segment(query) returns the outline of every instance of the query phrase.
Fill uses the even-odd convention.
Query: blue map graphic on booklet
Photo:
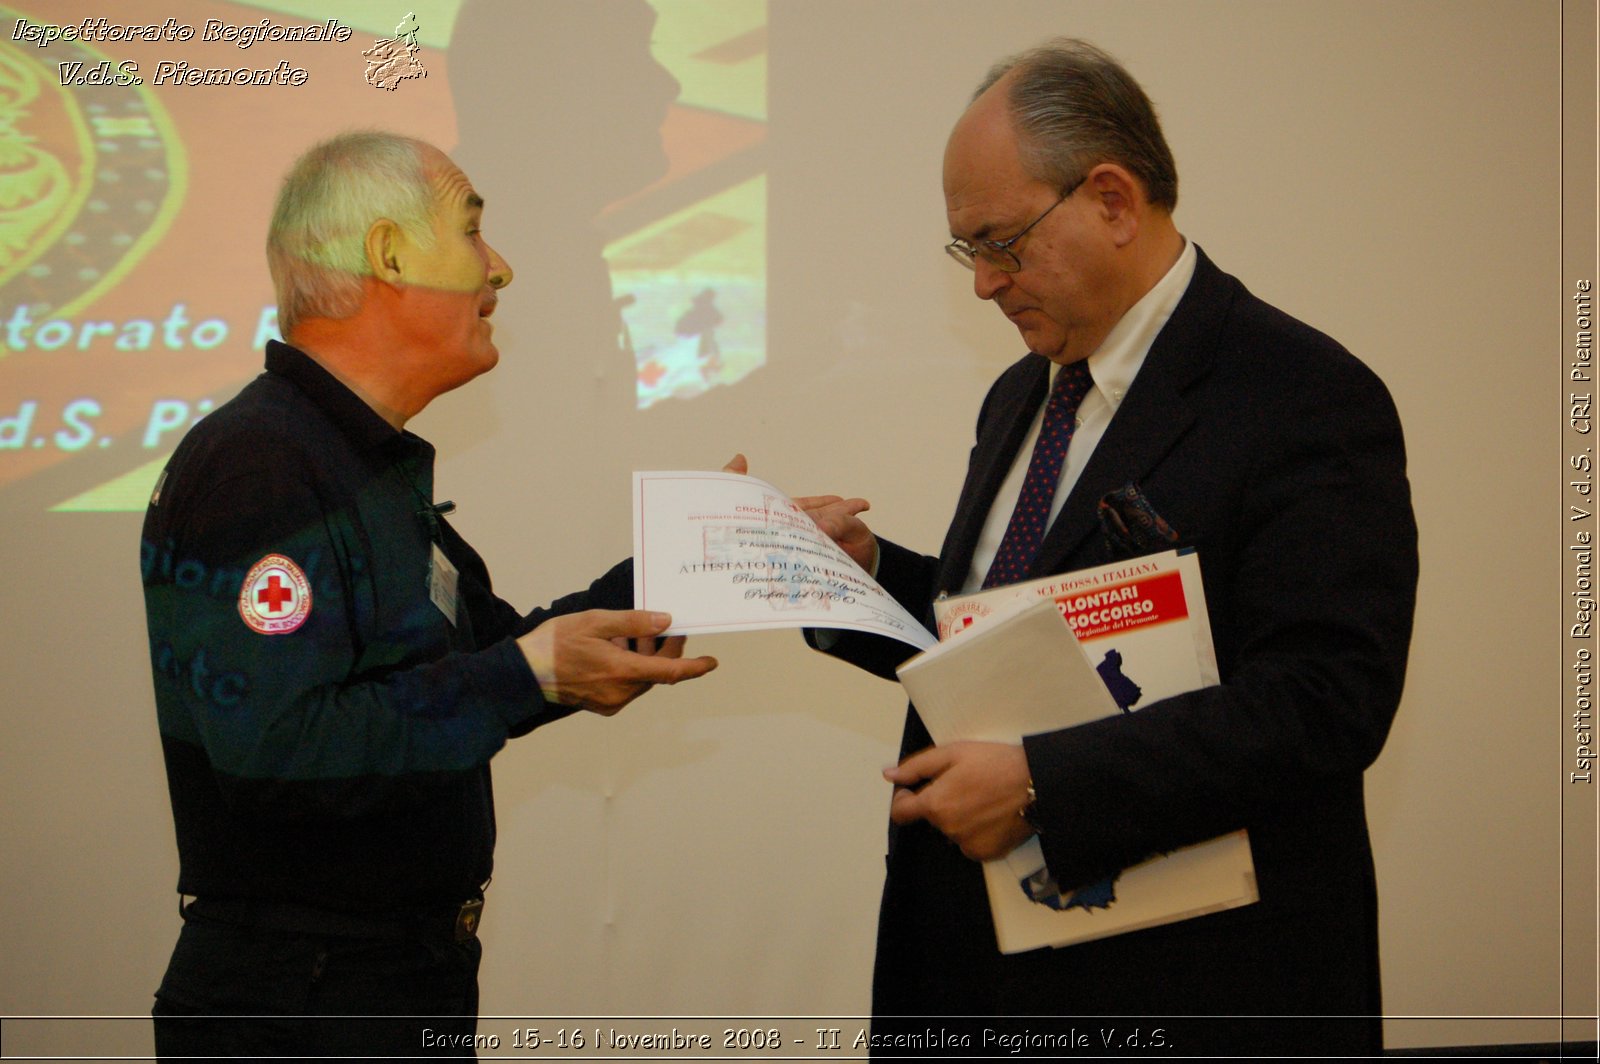
[[[1046,869],[1041,870],[1022,881],[1022,888],[1031,900],[1061,910],[1067,910],[1075,907],[1084,909],[1107,908],[1115,901],[1115,876],[1078,888],[1064,898]],[[1096,667],[1097,672],[1122,712],[1129,713],[1142,696],[1141,688],[1122,672],[1123,657],[1115,648],[1110,648]]]

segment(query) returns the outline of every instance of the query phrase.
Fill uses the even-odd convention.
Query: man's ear
[[[1120,248],[1137,238],[1141,216],[1148,206],[1143,186],[1139,179],[1118,163],[1106,162],[1098,165],[1092,169],[1086,179],[1097,202],[1099,215],[1110,231],[1114,243]]]
[[[372,276],[383,283],[396,284],[403,280],[403,267],[402,263],[404,235],[399,226],[389,219],[381,218],[371,224],[366,234],[364,247],[368,266]]]

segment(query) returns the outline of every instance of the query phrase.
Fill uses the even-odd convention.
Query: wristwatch
[[[1027,784],[1026,793],[1027,801],[1025,806],[1018,812],[1021,817],[1035,833],[1040,835],[1044,833],[1038,814],[1038,800],[1037,793],[1031,778]]]

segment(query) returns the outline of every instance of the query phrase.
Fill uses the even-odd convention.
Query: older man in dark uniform
[[[656,642],[670,618],[631,610],[631,570],[625,562],[578,593],[525,616],[494,595],[485,564],[444,519],[451,504],[434,501],[433,447],[404,428],[432,399],[492,368],[498,359],[490,317],[513,273],[480,232],[484,203],[464,173],[433,146],[376,132],[341,136],[310,150],[288,173],[267,242],[286,344],[269,344],[265,372],[189,432],[158,481],[144,524],[143,570],[158,712],[178,842],[184,927],[156,999],[157,1050],[164,1056],[471,1055],[477,1010],[478,924],[496,840],[489,760],[509,740],[578,709],[612,714],[653,684],[693,678],[715,666],[711,658],[682,659],[680,641]]]

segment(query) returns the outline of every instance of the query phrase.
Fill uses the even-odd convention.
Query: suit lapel
[[[1145,479],[1188,429],[1196,414],[1185,393],[1214,363],[1216,339],[1239,287],[1236,281],[1216,268],[1197,246],[1197,264],[1188,289],[1152,345],[1144,363],[1054,523],[1049,528],[1029,575],[1040,576],[1059,571],[1086,538],[1099,529],[1098,502],[1111,490]]]

